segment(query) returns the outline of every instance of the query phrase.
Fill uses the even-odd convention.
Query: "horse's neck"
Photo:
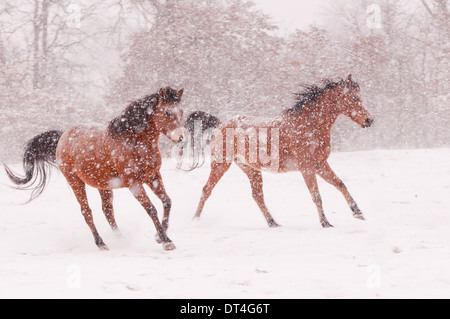
[[[142,132],[137,134],[135,133],[131,133],[121,138],[122,141],[131,146],[132,145],[139,146],[139,149],[143,147],[149,149],[157,149],[158,147],[160,132],[153,127],[155,126],[149,126]]]
[[[336,105],[337,101],[331,94],[327,94],[316,101],[308,103],[304,108],[299,118],[301,123],[299,126],[303,127],[304,126],[312,127],[316,129],[324,129],[330,131],[332,127],[337,119],[340,113],[339,113]]]
[[[138,138],[140,142],[150,148],[154,148],[158,147],[159,138],[160,136],[160,132],[153,126],[151,126],[145,130]]]

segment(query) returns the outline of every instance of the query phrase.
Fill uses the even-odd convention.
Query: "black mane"
[[[121,115],[115,118],[109,123],[108,130],[113,137],[121,136],[129,134],[141,134],[145,129],[150,117],[151,117],[154,109],[158,104],[159,102],[174,103],[179,103],[181,99],[177,91],[169,87],[165,88],[160,90],[160,93],[156,93],[151,95],[148,95],[130,104]],[[165,92],[162,97],[161,92]]]
[[[194,133],[194,129],[195,121],[199,121],[202,127],[201,126],[202,132],[202,134],[207,130],[211,128],[215,128],[220,125],[220,120],[216,117],[208,113],[201,111],[195,111],[188,116],[185,122],[184,126],[188,131],[193,138]]]
[[[312,103],[316,101],[321,95],[330,89],[342,85],[346,80],[340,79],[336,81],[332,81],[328,79],[322,81],[324,86],[320,87],[316,85],[310,85],[304,84],[301,86],[305,89],[299,93],[295,93],[297,103],[292,108],[287,110],[288,113],[292,113],[299,114],[308,103]],[[351,81],[351,89],[359,89],[358,83]]]
[[[115,118],[109,123],[108,130],[113,137],[120,136],[127,134],[138,134],[144,131],[146,127],[147,121],[147,116],[151,116],[154,107],[158,104],[159,100],[159,94],[154,94],[152,95],[148,95],[130,104],[121,115]]]

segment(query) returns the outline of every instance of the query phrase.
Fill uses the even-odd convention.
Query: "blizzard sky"
[[[323,7],[328,0],[253,0],[256,4],[257,8],[269,15],[273,17],[273,22],[279,26],[281,34],[289,33],[297,29],[305,29],[311,24],[316,23],[320,23],[324,17],[323,13],[324,9]]]

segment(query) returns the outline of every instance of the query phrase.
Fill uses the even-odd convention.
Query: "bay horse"
[[[185,120],[184,126],[188,134],[188,141],[181,145],[180,151],[178,155],[181,160],[186,149],[188,150],[192,161],[192,165],[187,171],[191,171],[204,164],[200,164],[200,157],[202,157],[204,162],[204,148],[202,144],[205,140],[206,144],[209,144],[212,137],[211,132],[219,126],[220,120],[215,116],[203,111],[194,111]],[[177,168],[181,170],[182,161],[179,161]]]
[[[65,131],[49,131],[34,137],[26,146],[23,161],[25,177],[17,176],[5,165],[6,172],[11,181],[23,189],[33,189],[30,200],[35,198],[45,189],[50,165],[56,165],[65,177],[81,207],[82,214],[94,237],[95,242],[100,250],[108,250],[94,224],[86,193],[86,184],[98,189],[102,202],[102,209],[110,226],[114,231],[118,231],[113,208],[113,189],[128,188],[150,216],[157,230],[156,241],[162,243],[165,250],[172,250],[176,247],[166,234],[171,207],[171,200],[165,190],[160,172],[162,161],[158,145],[160,134],[164,134],[176,144],[188,138],[182,125],[183,112],[180,104],[183,93],[169,87],[160,89],[159,93],[148,95],[130,104],[122,114],[112,120],[105,129],[80,126],[74,126]],[[146,193],[143,184],[147,184],[163,203],[164,213],[162,225],[158,219],[157,211]]]
[[[211,171],[207,182],[203,189],[201,197],[194,219],[200,217],[206,201],[210,196],[213,189],[234,161],[249,178],[253,197],[263,214],[269,226],[274,227],[278,226],[264,203],[262,171],[281,173],[292,171],[300,171],[317,208],[321,225],[325,228],[332,226],[325,216],[318,187],[316,174],[337,188],[344,196],[350,207],[355,218],[364,220],[363,215],[344,184],[333,171],[327,161],[331,151],[330,142],[331,128],[340,114],[347,116],[363,128],[370,127],[375,119],[363,108],[359,86],[349,74],[346,80],[332,81],[326,80],[323,87],[313,86],[304,86],[304,91],[297,94],[297,102],[295,106],[282,112],[279,116],[272,120],[258,123],[242,116],[221,124],[214,134],[211,144]],[[270,145],[267,140],[273,140]]]

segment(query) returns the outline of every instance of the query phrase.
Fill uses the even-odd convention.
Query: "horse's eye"
[[[171,113],[167,111],[163,114],[167,117],[170,117],[171,115]]]
[[[352,98],[353,101],[357,101],[359,99],[356,97],[352,97]]]

